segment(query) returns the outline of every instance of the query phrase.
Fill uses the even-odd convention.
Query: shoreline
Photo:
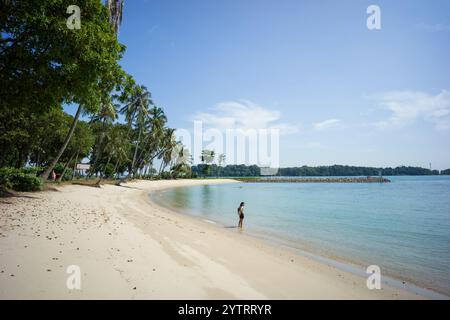
[[[383,284],[381,290],[367,290],[366,279],[335,267],[272,245],[237,230],[226,230],[203,220],[161,207],[150,199],[149,193],[157,190],[187,185],[236,182],[232,180],[218,179],[199,180],[134,181],[120,186],[104,185],[100,188],[73,185],[58,187],[57,192],[23,193],[17,197],[0,199],[0,299],[288,299],[423,299],[423,296]],[[70,265],[80,265],[82,280],[81,290],[69,290],[66,285],[68,275],[65,268]]]
[[[310,258],[319,263],[327,264],[346,272],[348,272],[359,277],[366,278],[367,276],[363,265],[349,258],[328,254],[323,250],[319,252],[309,245],[298,240],[294,240],[289,238],[259,230],[245,230],[243,236],[253,238],[262,241],[271,246],[282,248],[304,257]],[[445,300],[450,299],[447,295],[431,289],[427,289],[415,283],[410,279],[398,277],[389,274],[382,277],[382,284],[393,287],[413,293],[428,299]],[[150,201],[162,208],[172,211],[178,214],[185,215],[203,221],[211,223],[218,228],[227,228],[227,226],[219,221],[209,220],[180,209],[170,207],[169,205],[163,203],[160,193],[166,190],[178,187],[187,187],[185,186],[175,186],[173,187],[159,189],[150,193],[149,196]],[[247,183],[240,180],[236,180],[229,183]]]

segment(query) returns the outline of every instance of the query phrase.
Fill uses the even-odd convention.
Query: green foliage
[[[168,166],[173,167],[172,152],[177,144],[173,136],[174,129],[166,127],[167,119],[162,109],[155,105],[148,90],[144,86],[136,84],[132,77],[124,72],[118,63],[126,48],[118,42],[116,36],[122,13],[122,6],[108,1],[108,7],[104,6],[101,0],[82,0],[75,3],[81,10],[81,29],[69,29],[66,24],[68,6],[74,4],[71,0],[30,0],[26,1],[0,1],[0,167],[17,167],[15,182],[33,178],[32,174],[18,170],[30,164],[44,168],[42,175],[46,177],[53,168],[59,175],[66,169],[63,180],[71,178],[73,165],[88,156],[91,164],[91,172],[97,176],[110,177],[128,172],[130,176],[139,173],[147,175],[155,159],[161,159],[160,173]],[[75,118],[64,112],[62,106],[73,104],[79,108]],[[81,113],[91,117],[90,123],[76,120]],[[26,190],[26,183],[12,183],[8,178],[6,183]],[[126,124],[117,123],[118,112],[125,116]],[[186,175],[185,170],[179,167],[174,174]]]
[[[288,168],[281,168],[277,174],[281,176],[378,176],[380,172],[384,176],[411,175],[434,175],[437,173],[426,168],[414,167],[410,167],[402,166],[394,168],[384,168],[364,167],[350,166],[335,165],[331,166],[325,166],[311,167],[307,166]]]
[[[18,191],[36,191],[40,189],[42,185],[41,179],[36,176],[37,169],[27,169],[5,168],[0,168],[0,185],[8,189],[12,189]]]
[[[227,177],[260,176],[260,168],[255,165],[250,166],[242,165],[228,165],[224,167],[221,167],[215,164],[210,165],[206,164],[200,164],[192,167],[192,175],[203,177],[201,176],[210,177]]]
[[[186,163],[178,163],[171,168],[171,174],[172,178],[176,179],[177,178],[188,178],[192,177],[192,171],[190,166]]]
[[[104,102],[108,100],[113,90],[119,90],[129,78],[118,63],[124,53],[125,47],[118,43],[116,35],[110,23],[109,11],[100,0],[83,0],[76,3],[81,8],[81,29],[69,29],[66,24],[69,15],[66,11],[68,6],[74,4],[69,0],[55,0],[47,1],[29,0],[27,1],[4,1],[0,2],[0,143],[0,166],[8,166],[23,167],[29,160],[39,165],[50,165],[49,171],[58,160],[67,160],[75,151],[70,150],[59,159],[70,139],[69,128],[75,128],[76,122],[72,117],[62,112],[61,105],[66,104],[77,104],[84,113],[96,113]],[[82,142],[76,140],[72,145],[78,152],[86,154],[90,146],[85,137],[81,137]]]
[[[108,178],[110,178],[114,177],[114,173],[115,173],[114,169],[114,165],[112,163],[108,163],[105,167],[104,172],[104,176]]]
[[[67,167],[63,177],[62,176],[62,181],[66,181],[71,180],[73,173],[73,172],[72,168],[68,167]],[[59,162],[56,166],[55,164],[54,170],[55,172],[58,176],[62,174],[64,170],[64,165],[60,163]]]
[[[16,108],[12,111],[7,109],[0,109],[0,167],[6,166],[23,167],[26,163],[30,163],[36,166],[44,166],[48,165],[58,152],[73,121],[73,117],[64,112],[61,106],[54,106],[45,112],[35,113],[31,113],[25,108]],[[86,122],[80,121],[75,131],[74,135],[63,156],[60,160],[65,163],[74,153],[79,151],[79,157],[82,158],[88,155],[93,144],[94,138],[91,130]]]
[[[2,96],[2,104],[6,104],[13,108],[26,106],[32,111],[42,111],[53,105],[59,105],[64,102],[81,104],[89,109],[97,107],[105,96],[118,84],[117,79],[124,76],[123,71],[117,63],[124,51],[124,46],[120,45],[109,22],[108,10],[100,0],[83,0],[76,3],[81,8],[81,29],[68,29],[66,22],[69,16],[66,12],[68,6],[74,3],[70,0],[54,0],[48,1],[29,0],[25,1],[2,1],[0,20],[0,96]]]
[[[440,173],[438,171],[417,167],[407,167],[403,166],[394,168],[385,168],[363,167],[334,165],[332,166],[324,166],[312,167],[308,166],[285,168],[280,168],[277,175],[280,176],[378,176],[380,172],[384,176],[411,175],[436,175]],[[257,166],[235,165],[228,165],[224,167],[220,167],[215,164],[210,166],[205,164],[200,164],[192,167],[192,172],[200,176],[243,177],[260,176],[261,169]]]
[[[168,172],[164,171],[166,172],[161,172],[160,177],[160,179],[166,179],[164,180],[172,179],[172,174],[171,176],[170,172]]]
[[[439,173],[442,175],[450,175],[450,169],[445,169],[447,170],[443,170]]]

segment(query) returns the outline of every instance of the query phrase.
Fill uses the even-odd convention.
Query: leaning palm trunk
[[[164,159],[163,161],[162,159],[159,171],[159,176],[161,177],[162,172],[163,170],[166,166]]]
[[[92,165],[92,169],[95,170],[99,159],[100,158],[103,151],[103,141],[105,137],[106,125],[106,120],[105,118],[102,122],[102,131],[100,135],[98,146],[94,160],[94,162]],[[89,176],[92,176],[93,172],[94,171],[90,172]]]
[[[69,160],[66,162],[63,168],[62,174],[60,176],[57,180],[59,182],[61,182],[64,176],[71,161],[72,161],[75,156],[76,153],[77,152],[73,153]]]
[[[110,162],[112,157],[112,156],[111,154],[108,158],[107,162],[103,170],[100,174],[100,177],[96,184],[98,187],[105,176],[106,172],[106,169]]]
[[[73,180],[74,179],[77,166],[78,158],[80,150],[78,148],[77,153],[75,159],[73,171],[72,175],[72,179],[70,180]]]
[[[43,180],[47,180],[50,174],[53,170],[55,166],[64,152],[73,134],[80,116],[82,108],[80,104],[75,115],[75,116],[70,129],[66,137],[62,147],[60,149],[57,155],[46,170],[40,175]]]
[[[135,164],[138,148],[140,143],[141,135],[141,131],[143,130],[139,130],[138,138],[134,153],[132,162],[131,167],[131,169],[128,175],[129,178],[130,176],[135,174]]]
[[[154,159],[158,157],[163,153],[168,150],[166,149],[161,149],[161,150],[147,159],[142,159],[139,163],[139,167],[140,166],[144,163],[145,160],[149,163],[152,163]]]
[[[113,174],[115,177],[117,173],[117,169],[119,164],[119,160],[117,160],[115,166],[114,167]]]

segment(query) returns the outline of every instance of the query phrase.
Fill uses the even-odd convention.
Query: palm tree
[[[107,161],[103,168],[100,178],[97,184],[100,184],[101,180],[105,177],[107,168],[111,161],[115,156],[116,160],[116,163],[114,167],[113,174],[116,174],[119,164],[124,161],[128,161],[127,152],[128,138],[122,126],[116,125],[111,128],[107,133],[105,137],[106,142],[104,150],[108,156]]]
[[[128,138],[127,140],[125,135],[124,137],[126,142],[124,143],[120,143],[115,146],[115,148],[114,152],[117,159],[116,162],[114,169],[114,173],[117,179],[119,178],[119,169],[120,165],[129,160],[128,155],[128,150],[127,146]]]
[[[215,151],[213,150],[209,150],[203,149],[205,150],[202,150],[201,158],[201,162],[205,164],[204,171],[203,169],[205,175],[209,174],[210,168],[210,164],[214,162],[215,155]]]
[[[108,126],[112,124],[118,117],[117,110],[117,106],[113,103],[110,97],[106,102],[102,104],[100,112],[91,118],[91,123],[97,123],[97,122],[101,123],[101,129],[100,134],[98,138],[98,141],[94,150],[95,154],[94,155],[94,161],[92,167],[91,174],[97,171],[96,170],[97,163],[101,157],[103,152],[104,144],[104,140],[106,136],[109,129]]]
[[[220,175],[222,164],[224,164],[226,160],[226,155],[224,154],[220,154],[218,157],[218,166],[217,177],[221,176]]]
[[[169,164],[172,159],[173,150],[176,148],[177,144],[174,133],[176,129],[169,128],[165,128],[163,138],[161,142],[161,151],[158,158],[161,159],[161,164],[159,172],[159,174],[161,174],[164,168]]]
[[[135,168],[137,153],[142,140],[141,138],[144,133],[146,128],[148,115],[149,111],[148,110],[149,105],[153,105],[153,101],[151,99],[151,95],[145,86],[140,85],[133,88],[133,93],[131,94],[130,101],[119,111],[124,114],[130,131],[133,129],[133,124],[135,130],[137,130],[138,137],[135,145],[134,152],[128,176],[131,177],[135,172]]]
[[[113,28],[114,31],[117,35],[121,24],[122,20],[122,16],[124,3],[124,0],[107,0],[105,4],[106,5],[108,9],[110,14],[109,17],[109,22]]]
[[[63,144],[58,152],[57,156],[56,156],[45,171],[40,175],[43,180],[47,180],[50,174],[53,170],[55,166],[58,162],[60,158],[63,154],[67,146],[68,145],[73,134],[80,115],[82,110],[82,105],[79,105],[73,121],[71,126],[66,136]]]
[[[206,150],[206,149],[202,151],[201,160],[203,162],[207,164],[209,164],[213,162],[215,157],[215,151],[213,150]]]
[[[184,174],[186,175],[190,173],[190,168],[189,164],[191,163],[191,156],[188,149],[180,142],[177,142],[175,147],[173,148],[172,153],[171,167],[172,177],[175,178],[180,174]]]
[[[144,144],[139,154],[136,159],[136,168],[141,168],[151,163],[154,158],[158,156],[158,149],[160,148],[161,144],[164,134],[164,127],[167,121],[167,117],[165,115],[163,110],[156,106],[154,106],[149,110],[146,127],[150,129],[145,132],[145,136],[143,138]]]

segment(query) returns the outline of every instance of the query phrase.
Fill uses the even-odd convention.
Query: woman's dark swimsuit
[[[241,210],[241,208],[238,208],[238,214],[240,219],[244,219],[244,214]]]

